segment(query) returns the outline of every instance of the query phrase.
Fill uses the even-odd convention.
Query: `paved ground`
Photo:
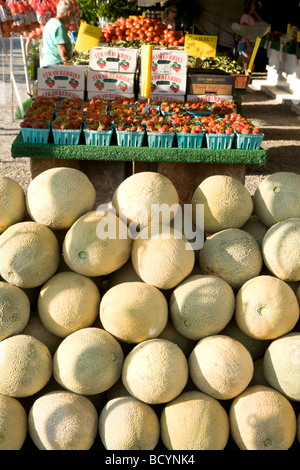
[[[263,92],[255,89],[250,84],[242,102],[245,115],[261,128],[265,135],[262,146],[267,152],[267,162],[264,166],[248,165],[245,184],[252,195],[259,183],[265,176],[276,171],[294,171],[300,174],[300,116],[291,110],[289,106],[280,103]],[[15,119],[15,110],[18,104],[16,94],[12,89],[10,81],[9,69],[2,48],[0,47],[1,72],[0,77],[0,173],[9,176],[19,182],[25,190],[30,180],[30,159],[18,158],[14,160],[11,156],[11,144],[19,132],[19,121]],[[21,51],[19,38],[15,38],[13,44],[13,70],[22,102],[28,99]],[[6,45],[9,55],[9,40],[6,40]]]

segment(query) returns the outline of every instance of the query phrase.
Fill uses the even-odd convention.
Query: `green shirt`
[[[66,44],[71,58],[72,54],[72,43],[67,33],[66,27],[58,19],[52,18],[46,23],[43,31],[42,46],[42,50],[41,67],[61,64],[62,62],[57,46],[59,44]]]

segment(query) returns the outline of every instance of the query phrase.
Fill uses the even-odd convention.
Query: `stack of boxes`
[[[38,69],[38,96],[50,97],[54,96],[69,97],[77,97],[89,100],[95,97],[102,99],[113,100],[120,97],[125,98],[144,98],[141,93],[141,73],[137,74],[140,55],[140,49],[99,46],[91,49],[89,59],[89,66],[78,65],[74,66],[54,66]],[[188,55],[181,49],[167,49],[153,48],[152,55],[151,99],[159,102],[172,99],[184,102],[198,97],[212,101],[221,99],[231,99],[233,95],[235,77],[227,74],[213,74],[205,73],[195,70],[188,70]]]
[[[185,101],[185,97],[187,82],[187,75],[188,55],[182,50],[158,49],[153,49],[152,56],[152,68],[151,91],[151,99],[158,101],[162,101],[166,99],[175,99],[183,102]],[[139,88],[139,98],[144,98],[141,94],[141,77],[140,75]]]
[[[135,96],[135,76],[137,67],[138,53],[138,49],[106,47],[95,47],[90,50],[89,68],[87,72],[87,83],[86,87],[88,100],[94,97],[111,100],[115,99],[119,97],[130,98]]]

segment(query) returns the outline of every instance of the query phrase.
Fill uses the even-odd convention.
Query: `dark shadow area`
[[[284,159],[282,149],[272,148],[267,150],[266,161],[265,165],[247,165],[246,170],[246,175],[257,175],[268,174],[280,171],[292,171],[300,174],[300,147],[295,145],[291,145],[284,148]]]

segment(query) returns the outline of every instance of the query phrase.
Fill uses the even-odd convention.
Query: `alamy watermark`
[[[99,216],[111,213],[118,217],[123,223],[116,224],[116,217],[102,217],[98,223],[96,228],[96,232],[99,239],[125,239],[129,237],[133,240],[139,237],[144,239],[148,239],[159,234],[160,238],[169,239],[170,237],[177,239],[187,238],[186,250],[198,250],[203,247],[204,239],[204,205],[200,204],[184,204],[183,208],[180,204],[167,205],[169,204],[152,204],[150,209],[146,206],[137,202],[129,207],[131,212],[137,214],[134,220],[129,216],[129,212],[117,214],[114,206],[110,203],[102,204],[97,207],[96,214]]]

